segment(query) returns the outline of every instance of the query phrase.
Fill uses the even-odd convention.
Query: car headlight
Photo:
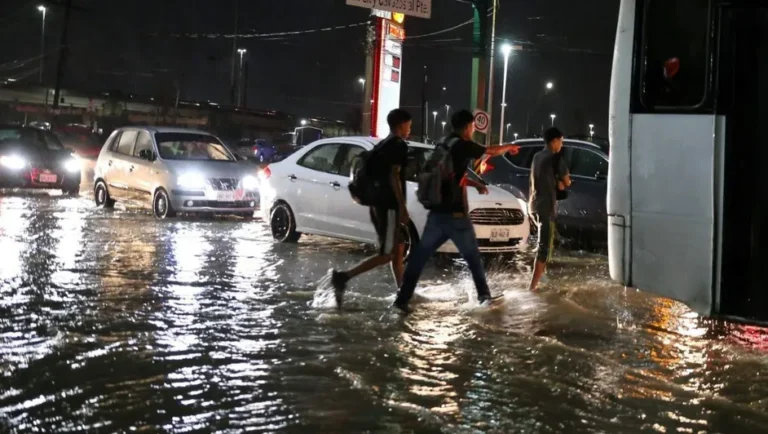
[[[5,167],[16,170],[24,168],[27,164],[26,160],[18,156],[13,155],[9,156],[4,156],[0,157],[0,164]]]
[[[69,158],[64,164],[65,169],[69,172],[73,172],[72,173],[81,171],[81,164],[79,159],[75,158]]]
[[[178,176],[177,181],[177,185],[183,188],[187,189],[200,190],[204,190],[206,186],[206,182],[205,178],[201,175],[197,173],[185,173]]]
[[[244,189],[249,190],[253,190],[257,189],[259,185],[259,181],[254,176],[248,175],[249,176],[245,176],[242,180],[242,185]]]

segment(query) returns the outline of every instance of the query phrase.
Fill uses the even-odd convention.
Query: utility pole
[[[486,95],[486,90],[485,73],[487,66],[487,42],[488,33],[487,29],[488,25],[487,15],[488,11],[488,0],[472,0],[474,18],[472,43],[473,47],[471,99],[470,103],[472,109],[485,107]]]
[[[235,106],[236,98],[236,73],[237,63],[236,59],[237,53],[237,47],[239,27],[239,0],[234,0],[235,4],[234,25],[234,33],[231,57],[232,58],[231,69],[230,98],[230,104]]]
[[[72,6],[72,0],[66,0],[65,8],[65,12],[58,61],[55,85],[53,108],[54,110],[58,109],[60,101],[61,85],[62,78],[69,50],[68,43],[68,29],[70,22],[70,18]]]
[[[489,121],[489,127],[488,132],[486,135],[486,146],[491,146],[492,129],[493,109],[493,99],[494,87],[493,83],[494,79],[495,43],[495,39],[496,21],[498,5],[498,0],[493,0],[492,24],[491,28],[489,72],[488,93],[488,99],[487,110]]]

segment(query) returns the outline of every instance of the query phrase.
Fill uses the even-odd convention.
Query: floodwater
[[[413,314],[405,319],[388,311],[394,289],[385,269],[353,282],[345,309],[339,313],[314,283],[331,267],[348,267],[371,252],[358,245],[317,238],[303,238],[298,245],[275,245],[261,222],[223,219],[155,221],[146,211],[94,210],[89,199],[34,194],[0,197],[0,432],[132,432],[441,433],[565,433],[588,432],[747,433],[768,431],[768,356],[764,330],[702,320],[681,305],[609,283],[604,256],[560,252],[542,294],[526,293],[528,259],[492,267],[492,287],[506,294],[504,306],[490,310],[479,309],[466,295],[473,288],[465,270],[428,269]]]

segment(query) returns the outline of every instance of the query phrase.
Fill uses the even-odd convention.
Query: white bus
[[[610,100],[610,136],[611,148],[608,195],[609,260],[611,277],[622,284],[683,302],[700,314],[752,322],[768,322],[768,280],[761,274],[762,265],[768,274],[768,241],[764,225],[768,203],[768,142],[763,142],[762,120],[768,120],[768,39],[768,1],[744,0],[621,0],[614,56]]]

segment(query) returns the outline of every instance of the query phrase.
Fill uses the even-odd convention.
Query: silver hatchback
[[[155,216],[159,218],[173,217],[177,212],[231,214],[252,217],[259,201],[258,192],[257,166],[237,159],[217,137],[205,132],[185,129],[156,127],[126,127],[117,130],[108,138],[99,155],[94,172],[94,198],[97,206],[110,208],[118,201],[151,207]]]

